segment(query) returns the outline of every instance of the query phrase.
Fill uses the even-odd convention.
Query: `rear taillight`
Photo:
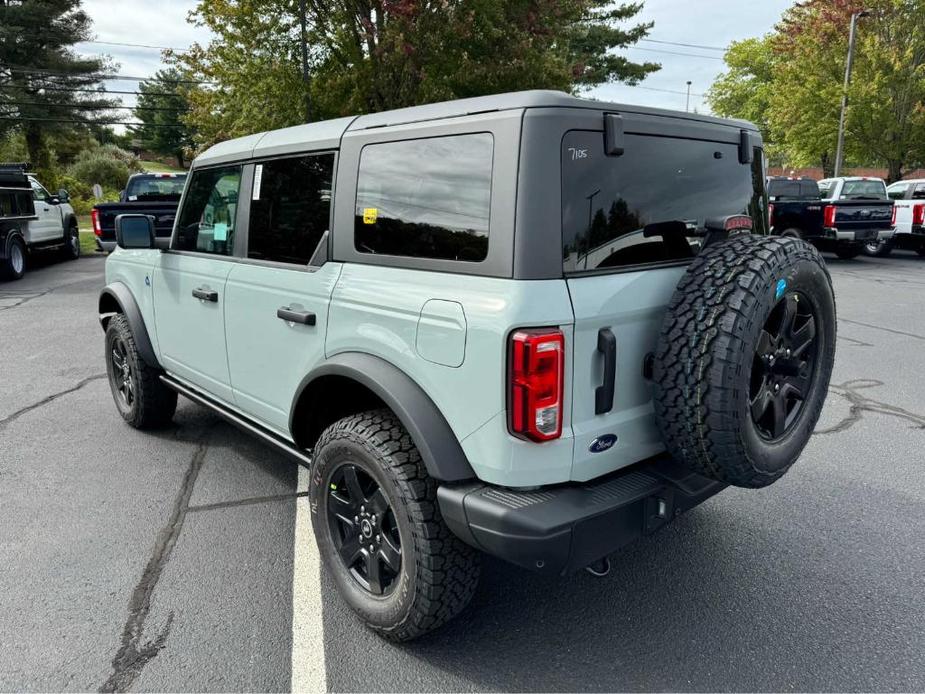
[[[891,225],[895,226],[896,222],[897,214],[897,209],[895,205],[895,203],[892,208],[891,217]]]
[[[915,204],[912,209],[912,223],[916,225],[925,225],[925,204]]]
[[[835,227],[836,206],[832,205],[827,205],[824,209],[824,227]]]
[[[99,217],[99,211],[95,208],[91,210],[91,222],[93,233],[97,236],[101,236],[102,234]]]
[[[536,441],[546,441],[561,437],[564,370],[564,335],[559,329],[526,329],[515,331],[511,337],[511,350],[509,384],[510,392],[510,429],[512,433]]]
[[[774,225],[774,205],[769,203],[768,210],[768,219],[769,227]]]

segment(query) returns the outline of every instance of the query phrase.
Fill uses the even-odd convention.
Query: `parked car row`
[[[884,258],[895,248],[914,251],[925,257],[925,179],[896,182],[888,187],[882,179],[869,177],[838,177],[818,181],[805,177],[781,177],[767,178],[770,229],[773,234],[804,239],[822,251],[832,252],[844,259],[854,258],[862,253]]]

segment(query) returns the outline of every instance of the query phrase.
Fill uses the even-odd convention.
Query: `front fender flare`
[[[113,301],[118,307],[118,312],[124,314],[129,323],[138,352],[147,365],[160,369],[161,368],[155,353],[139,307],[130,289],[123,282],[115,281],[102,288],[99,299],[99,306],[100,322],[105,331],[108,321],[107,315],[113,313],[112,306]]]
[[[307,375],[301,382],[292,401],[289,425],[291,431],[295,430],[296,407],[304,393],[311,389],[313,383],[324,376],[340,376],[354,380],[369,389],[395,413],[412,438],[431,477],[441,482],[456,482],[475,478],[475,474],[455,434],[437,406],[419,385],[397,367],[381,358],[359,352],[344,352],[336,355]]]

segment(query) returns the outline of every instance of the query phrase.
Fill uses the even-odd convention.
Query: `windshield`
[[[840,197],[843,199],[856,199],[860,198],[879,199],[883,199],[887,198],[885,183],[881,180],[867,179],[869,180],[849,180],[844,182]]]
[[[605,155],[601,132],[570,131],[562,141],[562,199],[563,269],[571,273],[649,263],[677,261],[692,258],[700,244],[694,232],[703,227],[707,218],[743,214],[751,215],[757,233],[766,232],[762,151],[756,147],[753,164],[740,164],[737,144],[626,134],[624,154],[617,156]]]
[[[159,199],[160,200],[179,200],[185,186],[186,174],[167,176],[137,176],[130,179],[125,194],[128,201]]]

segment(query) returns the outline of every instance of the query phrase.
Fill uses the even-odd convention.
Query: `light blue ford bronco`
[[[462,611],[476,589],[481,552],[539,572],[606,571],[607,556],[731,485],[760,488],[780,478],[802,453],[824,404],[835,351],[835,308],[830,277],[817,251],[800,240],[769,236],[762,143],[756,128],[745,122],[584,100],[553,92],[525,92],[450,102],[293,127],[216,144],[193,161],[168,250],[156,249],[149,218],[123,214],[99,303],[111,389],[120,415],[138,429],[168,425],[180,394],[200,403],[310,467],[313,526],[320,553],[343,598],[370,627],[393,640],[411,639],[444,623]]]

